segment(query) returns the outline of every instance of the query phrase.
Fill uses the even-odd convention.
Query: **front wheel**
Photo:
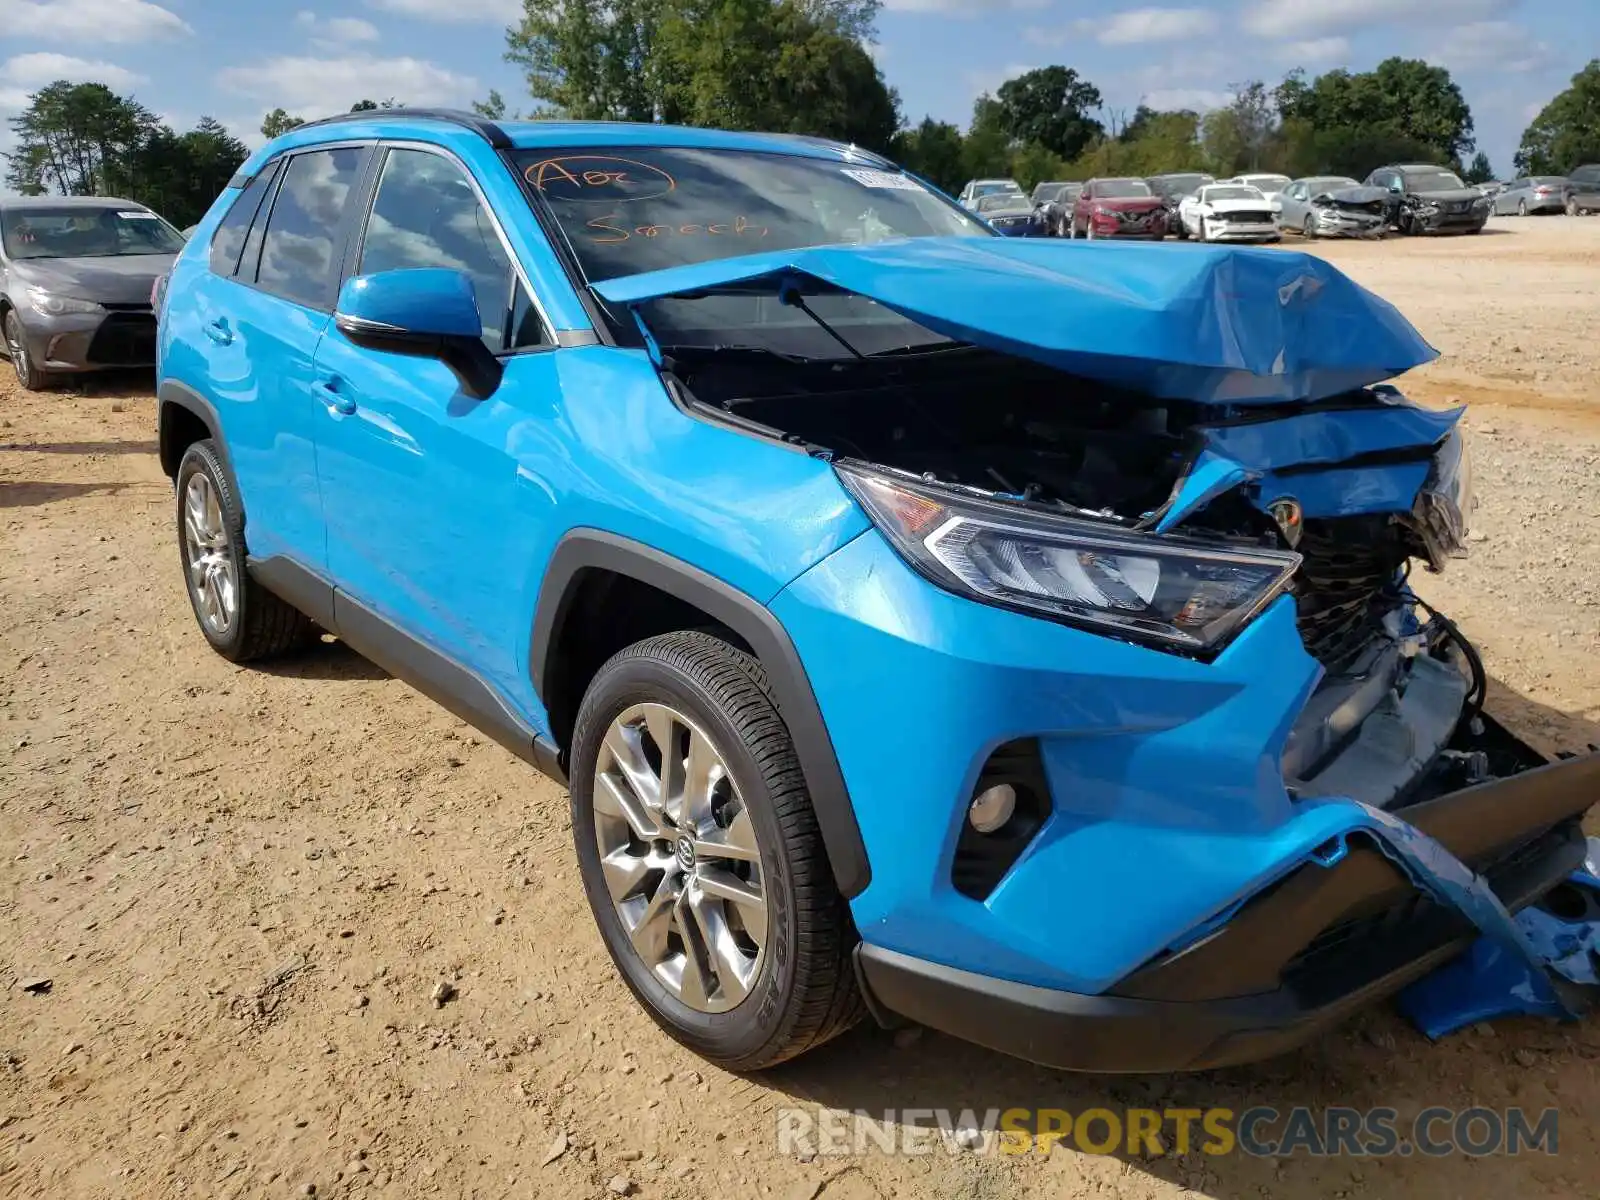
[[[1575,217],[1580,215],[1580,209],[1575,197],[1569,197],[1565,206],[1565,213],[1570,217]]]
[[[4,333],[8,351],[19,386],[24,390],[33,391],[43,389],[49,382],[48,375],[34,362],[29,348],[25,329],[19,316],[14,310],[6,311],[4,322]]]
[[[1525,200],[1519,200],[1517,206],[1517,215],[1524,218],[1528,216],[1528,208]]]
[[[719,638],[705,632],[676,632],[642,641],[616,654],[598,671],[580,706],[572,741],[571,820],[584,888],[606,946],[628,987],[654,1020],[673,1038],[729,1071],[768,1068],[823,1043],[859,1020],[863,1006],[849,959],[856,940],[846,903],[836,888],[796,754],[758,661]]]

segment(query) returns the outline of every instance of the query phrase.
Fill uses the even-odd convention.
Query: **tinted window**
[[[338,282],[341,221],[351,192],[357,183],[366,152],[363,147],[344,147],[299,154],[289,161],[266,227],[257,279],[261,286],[290,300],[324,309],[331,309]]]
[[[183,247],[183,236],[147,208],[128,206],[75,205],[55,207],[34,206],[9,210],[0,215],[0,227],[6,253],[14,259],[100,258],[178,253]]]
[[[942,235],[995,236],[988,227],[897,169],[802,155],[678,147],[629,147],[623,152],[603,148],[520,151],[514,159],[526,183],[541,198],[569,242],[587,278],[597,281],[663,268],[765,251],[839,243],[868,243],[892,238]]]
[[[239,195],[214,232],[210,248],[210,270],[221,275],[232,275],[237,268],[246,237],[264,197],[268,194],[280,164],[276,160],[266,166]]]
[[[1091,196],[1099,198],[1124,198],[1147,197],[1152,194],[1150,188],[1144,181],[1136,179],[1108,179],[1094,182],[1090,187]]]
[[[461,271],[472,280],[487,343],[494,350],[502,349],[512,302],[513,270],[492,222],[460,166],[437,154],[396,148],[388,153],[369,217],[359,267],[362,275],[397,269],[439,267]]]

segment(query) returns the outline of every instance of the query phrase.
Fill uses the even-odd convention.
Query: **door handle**
[[[205,335],[216,344],[225,346],[231,344],[233,340],[233,335],[225,318],[218,318],[217,320],[207,323],[203,328]]]
[[[338,378],[329,378],[318,381],[316,386],[322,394],[329,411],[336,414],[345,415],[353,414],[357,410],[356,400],[338,390]]]

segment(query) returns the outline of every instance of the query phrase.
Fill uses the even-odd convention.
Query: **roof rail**
[[[353,111],[311,121],[296,128],[308,128],[369,119],[379,116],[391,116],[408,119],[441,121],[469,129],[484,138],[495,150],[513,149],[513,142],[500,126],[487,118],[466,111],[443,108],[418,108],[396,107],[387,109]]]

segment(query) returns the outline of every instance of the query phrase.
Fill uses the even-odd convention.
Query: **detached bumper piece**
[[[1208,1069],[1264,1059],[1289,1050],[1374,1002],[1403,993],[1402,1008],[1432,1036],[1500,1013],[1527,1012],[1570,1018],[1587,1008],[1583,986],[1598,979],[1589,948],[1600,944],[1600,843],[1592,849],[1579,828],[1581,817],[1600,796],[1600,753],[1551,764],[1388,812],[1350,801],[1350,832],[1239,907],[1228,920],[1187,946],[1155,958],[1105,994],[1086,995],[995,979],[864,944],[857,950],[857,969],[872,1008],[1047,1066],[1088,1072],[1129,1073]]]

